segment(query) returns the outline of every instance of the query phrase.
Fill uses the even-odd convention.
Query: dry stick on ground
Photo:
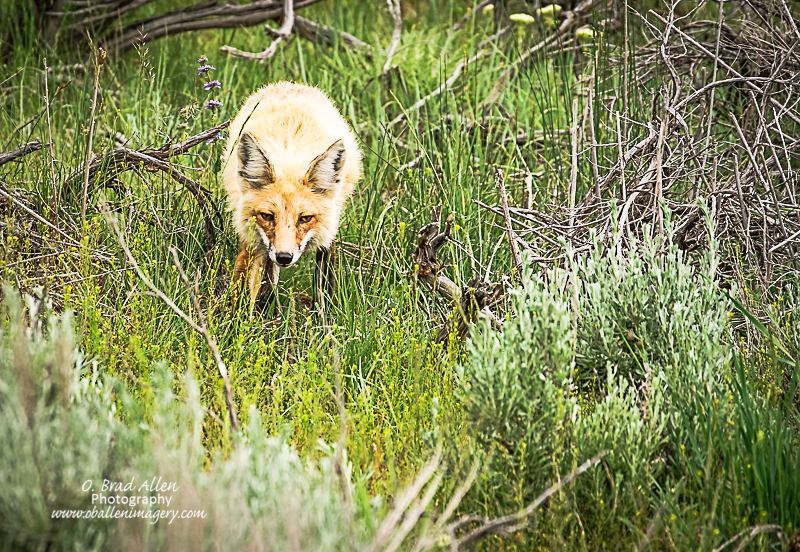
[[[0,166],[36,151],[43,149],[43,146],[39,139],[37,139],[7,153],[0,153]]]
[[[510,217],[509,208],[502,169],[498,168],[495,169],[495,181],[500,193],[504,219],[505,219],[506,231],[510,246],[514,263],[514,269],[520,270],[522,265],[522,261],[519,250],[517,246],[515,233],[513,229]]]
[[[580,475],[600,462],[604,457],[608,455],[608,451],[602,451],[587,461],[570,474],[558,481],[542,493],[529,505],[524,509],[517,513],[502,517],[483,521],[482,525],[460,538],[450,546],[452,550],[458,550],[463,546],[467,545],[480,538],[489,534],[504,534],[522,529],[527,525],[525,521],[536,512],[539,506],[551,496]],[[459,528],[476,520],[472,515],[451,523],[448,527],[448,531],[453,533]]]
[[[123,250],[128,261],[134,269],[142,282],[176,314],[194,330],[203,337],[212,354],[223,382],[227,405],[229,411],[231,426],[235,432],[239,432],[239,421],[235,410],[230,383],[226,366],[220,355],[216,342],[208,329],[205,317],[194,290],[185,273],[174,248],[170,247],[174,262],[186,287],[198,316],[199,324],[179,307],[150,280],[144,273],[128,247],[124,236],[110,210],[107,203],[103,202],[101,206],[101,210],[107,224],[111,229],[117,242]]]
[[[296,15],[295,16],[293,31],[296,35],[304,39],[326,47],[333,47],[337,42],[343,45],[349,49],[360,53],[369,59],[373,57],[373,47],[350,34],[325,25],[320,24]]]
[[[283,7],[283,22],[281,26],[277,31],[273,31],[275,38],[267,49],[259,53],[255,53],[242,51],[230,46],[221,46],[220,51],[225,52],[237,57],[254,60],[258,61],[262,63],[274,56],[277,50],[277,46],[292,33],[295,18],[294,13],[294,0],[284,0]],[[272,31],[268,26],[267,32]]]
[[[81,236],[85,231],[85,219],[87,204],[89,177],[89,166],[92,154],[92,144],[93,138],[99,80],[100,71],[106,57],[105,50],[98,48],[95,55],[95,71],[92,104],[90,116],[88,141],[86,154],[85,171],[85,176],[82,199],[81,218]]]
[[[393,56],[399,44],[401,36],[403,20],[402,19],[401,9],[399,0],[386,0],[390,14],[392,15],[395,25],[392,35],[391,42],[387,54],[387,58],[382,70],[382,75],[384,75],[390,70],[392,66],[391,64]]]

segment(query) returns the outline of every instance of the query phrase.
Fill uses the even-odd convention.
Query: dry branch
[[[208,29],[226,29],[253,26],[281,18],[284,13],[283,3],[272,0],[258,0],[247,4],[224,3],[220,0],[211,0],[141,20],[126,26],[119,34],[108,32],[109,47],[119,52],[124,52],[145,41],[149,42],[167,36],[171,36],[192,31]],[[321,0],[300,0],[294,4],[294,9],[302,9],[318,2]]]
[[[392,59],[400,41],[403,23],[400,4],[399,0],[386,0],[391,15],[392,15],[395,25],[392,35],[391,42],[387,54],[387,58],[382,70],[382,74],[386,74],[392,67]]]
[[[373,47],[350,34],[325,25],[320,24],[302,17],[295,15],[295,19],[293,31],[297,35],[304,39],[315,43],[325,47],[333,47],[337,42],[349,49],[360,53],[369,59],[373,57]]]
[[[189,138],[177,144],[167,143],[158,149],[148,148],[141,150],[125,148],[117,148],[101,157],[96,157],[91,160],[86,176],[93,182],[102,177],[104,183],[113,180],[118,174],[141,166],[150,171],[162,171],[183,185],[195,198],[203,214],[208,249],[211,250],[216,242],[214,218],[220,219],[221,216],[211,200],[211,191],[196,182],[167,161],[172,156],[181,155],[194,146],[215,136],[230,124],[229,120]],[[84,165],[67,176],[66,182],[74,180],[77,176],[84,173]]]
[[[418,232],[417,248],[412,256],[414,278],[421,282],[429,292],[440,295],[455,307],[458,314],[456,333],[461,340],[468,335],[470,327],[479,317],[487,318],[496,330],[502,329],[502,318],[493,312],[501,302],[505,294],[504,284],[491,284],[479,278],[472,278],[462,290],[443,272],[443,267],[436,257],[442,246],[450,240],[450,234],[455,214],[451,213],[445,222],[445,229],[440,232],[441,205],[433,209],[433,221]],[[440,342],[446,340],[450,334],[450,327],[446,323],[437,332],[436,341]]]
[[[482,520],[481,525],[452,543],[451,550],[457,550],[489,534],[505,534],[519,530],[527,526],[526,522],[548,498],[586,471],[598,464],[604,457],[608,455],[608,451],[602,451],[587,461],[565,477],[559,480],[543,492],[530,504],[520,512],[494,519]],[[463,518],[450,524],[447,529],[449,533],[453,534],[461,527],[474,522],[476,518]]]
[[[236,57],[258,61],[262,63],[274,56],[277,50],[277,46],[288,37],[292,32],[295,20],[294,9],[294,0],[284,0],[283,5],[283,22],[280,28],[276,31],[272,31],[275,37],[270,45],[264,51],[257,53],[253,53],[239,50],[229,46],[221,46],[220,51],[228,53]],[[271,31],[270,27],[266,27],[267,30]]]
[[[239,432],[239,422],[236,412],[226,365],[223,361],[216,343],[210,332],[201,306],[194,290],[177,256],[176,250],[171,246],[170,249],[175,265],[188,292],[199,321],[197,322],[179,307],[146,276],[128,247],[125,238],[109,208],[107,203],[103,202],[101,209],[107,224],[111,229],[115,238],[124,252],[128,262],[133,266],[139,278],[154,294],[195,331],[203,337],[212,354],[219,373],[223,381],[226,400],[232,428],[235,432]]]
[[[37,139],[22,146],[10,152],[4,153],[0,153],[0,166],[34,152],[42,149],[43,145],[38,138]]]

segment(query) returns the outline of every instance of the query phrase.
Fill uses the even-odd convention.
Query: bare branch
[[[390,45],[387,54],[387,58],[382,70],[382,74],[386,74],[390,70],[392,66],[391,64],[393,56],[399,44],[401,36],[403,20],[402,19],[401,9],[399,0],[386,0],[391,15],[392,15],[395,25],[392,36]]]
[[[280,28],[274,32],[275,38],[267,49],[261,52],[257,53],[242,51],[229,46],[221,46],[220,51],[225,52],[237,57],[254,60],[262,63],[274,56],[277,50],[277,46],[291,34],[294,24],[295,19],[294,12],[294,0],[284,0],[283,5],[283,22]]]
[[[43,149],[43,145],[38,138],[37,139],[22,146],[8,153],[0,153],[0,166],[34,152]]]
[[[603,451],[588,460],[571,473],[548,488],[524,509],[517,513],[494,519],[484,521],[482,525],[457,540],[453,546],[455,550],[489,534],[513,532],[522,529],[527,525],[525,521],[551,496],[583,473],[599,463],[604,457],[608,455],[608,451]],[[450,524],[448,530],[454,532],[458,528],[473,520],[459,520]]]
[[[227,404],[232,428],[235,432],[239,432],[239,423],[234,404],[226,366],[222,359],[215,341],[208,330],[200,304],[178,258],[174,248],[170,247],[174,262],[187,289],[199,319],[199,324],[181,309],[146,276],[128,247],[125,238],[109,208],[107,203],[103,202],[100,207],[107,224],[111,229],[118,243],[123,250],[128,261],[133,267],[140,279],[154,294],[195,331],[203,337],[213,356],[224,385]]]
[[[520,270],[522,264],[522,260],[520,254],[516,241],[516,236],[513,229],[510,217],[509,208],[502,169],[496,167],[495,172],[495,179],[496,185],[500,191],[501,203],[506,226],[505,226],[514,262],[514,269]]]

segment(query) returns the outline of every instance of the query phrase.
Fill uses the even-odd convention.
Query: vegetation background
[[[800,341],[797,281],[787,260],[736,249],[710,189],[690,185],[689,173],[708,171],[707,187],[736,172],[716,157],[673,163],[671,196],[647,195],[651,215],[628,225],[586,223],[586,246],[573,243],[574,217],[561,235],[522,224],[515,227],[533,247],[518,264],[505,219],[485,208],[503,203],[567,216],[618,163],[620,149],[635,147],[658,117],[673,77],[690,90],[701,89],[717,66],[707,58],[673,76],[668,64],[646,63],[666,28],[649,11],[705,33],[745,31],[759,8],[782,30],[798,7],[779,2],[592,2],[545,9],[537,3],[402,2],[400,43],[386,64],[395,20],[384,2],[318,2],[299,14],[360,39],[366,46],[353,48],[336,32],[328,45],[291,35],[264,64],[223,53],[223,45],[258,53],[273,39],[260,27],[200,30],[140,43],[132,50],[107,45],[104,64],[98,64],[96,36],[42,27],[42,4],[5,0],[0,83],[0,132],[6,153],[37,138],[45,147],[0,166],[3,295],[6,308],[0,344],[0,424],[4,445],[0,483],[0,538],[5,549],[460,549],[770,549],[799,550],[800,474],[796,380]],[[143,162],[120,174],[106,157],[84,190],[87,150],[98,159],[122,147],[140,151],[187,139],[232,117],[252,90],[279,79],[305,82],[325,89],[358,134],[364,151],[364,176],[346,211],[339,236],[336,301],[324,319],[310,309],[312,261],[283,273],[275,309],[251,316],[245,308],[231,309],[230,275],[238,244],[226,214],[220,175],[223,140],[210,138],[167,162],[208,191],[215,240],[209,240],[205,213],[184,181]],[[82,482],[156,476],[181,481],[180,507],[207,510],[210,518],[175,524],[51,519],[52,510],[92,508]],[[412,260],[421,230],[439,205],[454,216],[439,268],[461,288],[496,282],[505,297],[491,306],[492,318],[472,316],[469,337],[456,329],[464,310],[425,287]],[[683,119],[688,135],[715,135],[709,150],[728,155],[739,122],[756,117],[741,81]],[[145,287],[102,214],[106,204],[134,258],[160,290],[198,321],[203,317],[225,363],[241,431],[229,424],[224,378],[204,338]],[[797,162],[790,142],[780,171],[766,170],[792,235],[799,211],[793,205]],[[794,136],[797,122],[783,129],[743,125],[751,142],[767,151],[759,136]],[[623,212],[614,180],[594,212]],[[685,205],[694,206],[697,247],[686,247]],[[165,0],[135,10],[138,19],[184,6]],[[797,35],[771,67],[792,72]],[[635,159],[621,165],[632,189],[644,166]],[[681,157],[680,137],[661,131],[667,149]],[[337,401],[336,375],[340,373],[345,425]],[[771,189],[759,180],[753,197]],[[580,122],[583,147],[574,145]],[[500,167],[505,191],[495,185]],[[120,14],[119,26],[137,19]]]

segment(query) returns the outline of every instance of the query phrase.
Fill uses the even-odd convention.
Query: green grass
[[[377,78],[385,59],[378,51],[373,60],[340,47],[327,49],[296,38],[281,45],[273,59],[262,65],[226,57],[217,51],[222,44],[259,52],[268,40],[260,28],[198,32],[160,40],[117,58],[112,53],[102,69],[93,153],[99,155],[113,149],[113,132],[124,133],[130,147],[159,146],[172,139],[176,141],[234,116],[251,91],[274,80],[294,80],[315,85],[326,91],[357,132],[364,152],[364,175],[345,211],[338,239],[363,247],[354,257],[338,254],[336,299],[326,324],[301,306],[311,293],[312,256],[281,275],[276,312],[269,316],[249,316],[245,309],[231,310],[229,282],[238,244],[227,214],[219,169],[222,144],[200,145],[174,163],[196,168],[186,173],[213,192],[213,200],[223,214],[214,249],[207,251],[201,214],[191,194],[161,173],[123,174],[117,187],[92,188],[81,246],[62,245],[52,233],[41,249],[29,233],[31,222],[19,210],[4,204],[0,269],[3,279],[26,293],[44,287],[59,311],[74,310],[79,348],[106,374],[123,380],[134,398],[151,409],[150,383],[158,360],[177,376],[175,392],[185,393],[183,376],[191,372],[198,382],[200,402],[225,420],[226,409],[221,379],[204,341],[160,301],[144,292],[98,211],[102,197],[115,204],[131,250],[154,282],[188,312],[191,303],[170,257],[169,246],[175,247],[186,271],[195,279],[214,335],[229,370],[238,413],[245,426],[254,407],[268,435],[287,429],[301,456],[324,458],[317,441],[335,442],[339,434],[329,333],[339,344],[348,426],[347,450],[355,481],[365,481],[366,492],[389,503],[431,454],[433,431],[440,426],[447,436],[455,468],[446,485],[450,490],[462,475],[459,467],[477,446],[465,416],[456,368],[469,358],[461,343],[435,344],[434,337],[453,309],[408,278],[417,230],[429,222],[433,207],[456,213],[453,237],[463,246],[443,249],[448,274],[462,285],[477,275],[498,282],[513,264],[500,220],[472,202],[498,203],[492,167],[504,168],[513,204],[521,204],[524,188],[521,173],[543,173],[533,181],[535,205],[569,202],[569,128],[574,97],[582,114],[587,100],[578,83],[594,70],[595,113],[600,163],[609,167],[616,158],[616,128],[605,107],[610,96],[620,96],[620,33],[609,30],[597,43],[598,54],[575,48],[532,63],[504,87],[496,108],[483,107],[504,67],[544,35],[532,24],[500,39],[492,56],[466,69],[454,87],[409,116],[410,124],[386,130],[386,124],[447,79],[459,61],[470,56],[494,30],[491,16],[475,15],[461,32],[449,28],[466,11],[465,3],[448,1],[405,5],[405,23],[391,78]],[[83,177],[63,182],[85,160],[92,88],[91,73],[68,69],[50,74],[49,91],[73,78],[51,108],[55,174],[44,150],[0,169],[2,182],[29,192],[24,199],[50,220],[55,208],[79,222]],[[42,56],[52,68],[74,61],[67,48],[51,53],[35,46],[11,49],[2,66],[1,79],[23,69],[6,87],[0,106],[0,135],[5,137],[43,107]],[[596,544],[579,537],[567,500],[553,507],[567,512],[543,521],[543,536],[509,542],[520,549],[568,543],[576,549],[626,548],[647,530],[647,522],[668,500],[661,493],[634,522],[604,507],[592,523],[603,537]],[[303,15],[350,33],[378,48],[387,46],[393,24],[383,1],[325,2],[304,11]],[[215,454],[232,455],[231,437],[206,415],[201,436],[209,467]],[[195,71],[199,55],[208,56],[224,107],[214,114],[201,108],[209,97]],[[775,438],[775,451],[754,451],[766,476],[771,453],[790,472],[795,459],[784,445],[797,437],[789,430]],[[637,95],[636,71],[630,68],[629,113],[643,117],[651,111],[649,89]],[[483,489],[465,501],[471,512],[494,515],[512,500],[487,499]],[[669,526],[686,546],[711,526],[685,516],[685,526]],[[44,116],[21,132],[13,144],[49,136]],[[593,184],[589,153],[580,156],[578,197]],[[457,119],[490,116],[493,123],[480,132],[464,130]],[[90,253],[99,250],[115,256],[113,264],[94,260]],[[644,41],[641,25],[632,23],[632,46]],[[537,138],[518,145],[512,138],[521,130]],[[425,152],[413,171],[396,169]],[[579,399],[591,405],[603,397],[588,391]],[[709,489],[695,481],[690,502]],[[750,387],[740,384],[743,405]],[[736,455],[720,459],[734,467]],[[643,131],[631,125],[629,139]],[[517,490],[519,498],[539,490]],[[627,521],[636,528],[620,534]],[[703,546],[719,541],[708,535]],[[60,190],[53,194],[51,177]],[[526,8],[512,2],[512,11]]]

